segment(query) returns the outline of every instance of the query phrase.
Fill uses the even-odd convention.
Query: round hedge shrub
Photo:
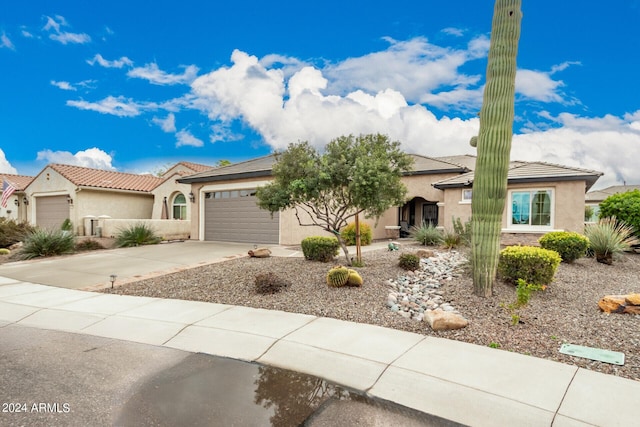
[[[547,233],[538,240],[542,248],[556,251],[561,257],[563,262],[571,263],[577,259],[585,256],[589,245],[589,239],[585,236],[575,232],[557,231]]]
[[[353,222],[342,228],[340,232],[342,238],[348,246],[352,246],[356,244],[355,222]],[[361,245],[364,246],[370,245],[372,240],[372,232],[371,227],[367,224],[360,221],[360,235]]]
[[[420,258],[415,254],[410,253],[406,253],[399,256],[399,266],[405,270],[414,271],[420,268]]]
[[[561,261],[560,255],[556,251],[530,246],[509,246],[501,251],[499,256],[498,271],[501,277],[505,280],[516,285],[519,278],[528,283],[536,285],[547,285],[552,281],[558,266]]]
[[[615,217],[619,220],[632,227],[636,236],[640,237],[640,190],[636,189],[635,190],[611,195],[604,200],[600,204],[599,218]]]
[[[339,244],[337,239],[333,237],[314,236],[303,239],[301,243],[302,251],[305,259],[314,261],[329,262],[339,253]]]

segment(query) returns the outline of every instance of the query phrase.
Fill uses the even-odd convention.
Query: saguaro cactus
[[[496,0],[494,9],[485,89],[480,116],[480,128],[478,137],[472,138],[471,145],[477,146],[477,154],[472,202],[472,258],[474,293],[485,297],[491,295],[496,275],[499,254],[502,217],[507,193],[507,179],[513,129],[516,64],[516,60],[522,15],[520,0]]]

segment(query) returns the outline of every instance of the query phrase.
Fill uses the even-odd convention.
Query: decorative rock
[[[451,330],[463,328],[468,325],[468,321],[458,314],[451,312],[446,312],[439,309],[434,310],[429,310],[424,313],[424,320],[429,323],[430,327],[435,331]]]
[[[637,294],[632,294],[626,295],[625,300],[627,303],[628,304],[632,305],[636,305],[640,306],[640,294],[636,293]]]
[[[433,250],[423,249],[421,249],[417,251],[416,254],[419,258],[427,258],[434,257],[434,255],[435,255]]]
[[[248,254],[250,257],[263,258],[270,257],[271,255],[271,251],[267,248],[256,248],[258,249],[250,250],[249,249]]]
[[[606,313],[619,313],[640,314],[640,305],[636,305],[628,303],[628,299],[630,296],[632,301],[635,300],[634,293],[629,295],[608,295],[602,298],[598,303],[599,308]]]

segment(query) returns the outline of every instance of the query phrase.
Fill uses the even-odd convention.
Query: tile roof
[[[513,161],[508,173],[508,183],[531,182],[542,182],[572,180],[586,180],[588,190],[602,174],[601,172],[579,168],[572,167],[542,162],[527,162]],[[474,175],[473,171],[458,176],[437,182],[433,186],[439,189],[472,186]]]
[[[217,168],[191,175],[187,177],[178,180],[178,182],[184,183],[216,181],[255,177],[266,177],[271,176],[271,170],[276,161],[275,153],[269,155]]]
[[[29,176],[10,174],[0,174],[0,186],[4,178],[11,183],[16,187],[16,191],[22,191],[32,182],[34,178],[33,176]]]
[[[56,164],[51,164],[47,166],[59,173],[75,185],[83,187],[124,190],[144,192],[149,192],[165,180],[162,178],[147,174],[143,175],[102,170],[70,165]]]
[[[636,190],[640,190],[640,185],[615,185],[617,186],[612,186],[602,189],[588,192],[585,197],[586,201],[593,202],[599,202],[604,200],[611,195]]]
[[[271,176],[271,170],[276,161],[276,156],[273,154],[267,156],[261,157],[195,174],[178,180],[183,183],[221,181],[241,178],[264,177]],[[411,154],[414,160],[413,170],[407,175],[415,175],[429,173],[461,173],[469,170],[458,164],[443,160],[419,155]]]
[[[183,165],[196,173],[204,172],[210,170],[214,168],[214,166],[207,165],[190,162],[184,161],[182,161],[177,163],[178,164]]]

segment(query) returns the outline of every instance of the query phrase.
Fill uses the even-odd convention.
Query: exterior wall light
[[[195,202],[195,196],[193,192],[190,192],[188,196],[190,201],[193,203]]]

